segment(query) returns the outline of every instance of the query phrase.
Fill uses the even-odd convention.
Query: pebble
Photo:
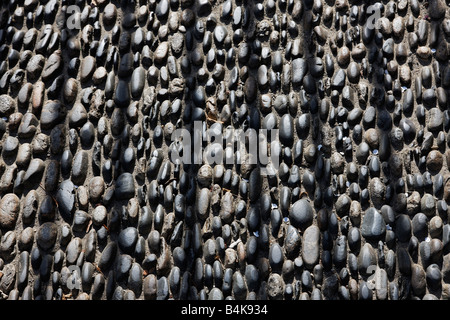
[[[61,56],[61,50],[56,50],[49,56],[42,71],[42,77],[43,81],[46,81],[51,80],[55,77],[58,72],[60,72],[63,66],[63,62]]]
[[[424,296],[426,292],[426,276],[425,272],[421,266],[417,264],[413,264],[412,268],[410,269],[412,270],[411,277],[411,284],[412,290],[414,294],[420,297]]]
[[[42,108],[40,119],[40,122],[41,128],[46,129],[46,130],[51,129],[59,123],[60,123],[65,116],[65,110],[59,101],[48,101]]]
[[[117,246],[116,242],[109,242],[103,250],[101,254],[98,266],[103,272],[107,270],[111,266],[115,259],[117,254]]]
[[[115,196],[120,200],[124,200],[132,198],[135,194],[135,183],[132,174],[125,172],[120,175],[117,179],[115,187]]]
[[[357,260],[358,266],[358,271],[364,275],[370,275],[371,273],[370,267],[376,265],[376,254],[371,244],[367,243],[361,248],[361,252],[360,250]]]
[[[298,58],[292,61],[292,77],[291,79],[294,86],[302,83],[304,78],[307,73],[309,69],[307,61],[302,58]]]
[[[295,202],[292,206],[289,211],[289,219],[293,226],[304,230],[310,226],[313,220],[314,213],[313,209],[307,200],[302,199]]]
[[[45,166],[44,161],[38,158],[36,158],[31,160],[24,177],[24,182],[30,185],[35,185],[35,184],[40,182],[43,174],[44,172]]]
[[[304,263],[307,268],[311,269],[318,263],[319,259],[319,250],[320,230],[315,226],[309,226],[305,231],[303,235],[302,244],[302,258]]]
[[[119,249],[125,253],[129,254],[133,253],[138,239],[138,232],[136,228],[132,227],[128,227],[128,228],[122,230],[119,235],[118,240]]]
[[[30,60],[28,62],[26,68],[27,73],[27,77],[31,79],[38,79],[41,74],[42,71],[45,63],[45,58],[42,54],[39,54],[32,56]]]
[[[76,153],[73,159],[72,172],[71,178],[72,182],[76,185],[83,185],[87,175],[87,171],[86,169],[88,165],[89,159],[88,153],[83,150]]]
[[[335,74],[332,79],[331,82],[331,88],[334,89],[338,90],[343,88],[345,86],[346,78],[347,77],[345,72],[343,69],[339,69]]]
[[[115,5],[111,3],[110,3],[106,5],[103,11],[103,23],[107,26],[111,26],[115,23],[117,16],[117,9]]]
[[[435,20],[438,20],[444,17],[446,12],[447,11],[445,2],[441,0],[432,0],[430,1],[429,2],[429,9],[430,17]]]
[[[75,188],[73,183],[69,180],[64,180],[59,186],[57,191],[56,198],[58,203],[58,207],[62,215],[66,217],[70,217],[74,211],[75,203],[75,194],[74,190]]]
[[[52,222],[45,222],[40,226],[38,231],[36,235],[36,240],[38,245],[41,249],[46,251],[52,248],[55,244],[57,239],[58,233],[58,228],[56,224]]]
[[[361,234],[369,240],[379,240],[385,235],[386,229],[386,225],[384,220],[382,216],[379,211],[374,208],[370,208],[364,213],[363,221],[361,227]]]

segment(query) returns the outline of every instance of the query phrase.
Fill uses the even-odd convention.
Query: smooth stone
[[[92,220],[95,226],[102,226],[106,220],[107,216],[107,212],[106,208],[102,205],[96,206],[92,213]]]
[[[284,255],[283,251],[281,247],[278,243],[275,243],[270,246],[269,253],[269,262],[271,267],[274,272],[280,272],[284,261]]]
[[[438,151],[437,150],[433,150],[427,155],[426,160],[426,164],[429,171],[433,173],[436,173],[440,171],[443,165],[443,158],[442,154]]]
[[[135,69],[134,70],[131,77],[131,95],[135,100],[139,99],[143,91],[145,83],[145,70],[141,67],[139,67]]]
[[[357,62],[351,61],[347,69],[347,74],[348,78],[351,83],[358,83],[361,75],[361,70],[359,64],[355,63]]]
[[[345,66],[349,64],[350,60],[350,50],[345,46],[338,50],[337,61],[340,66]]]
[[[318,38],[320,41],[325,42],[327,39],[327,33],[325,28],[321,26],[315,26],[313,30],[315,34]]]
[[[102,272],[103,272],[109,269],[113,263],[117,255],[118,247],[117,243],[115,242],[109,242],[103,250],[101,254],[100,259],[98,263],[98,266]]]
[[[39,125],[39,121],[38,120],[34,114],[30,112],[28,112],[24,114],[24,115],[18,129],[18,137],[26,139],[31,138],[34,136],[37,130],[37,126]]]
[[[86,150],[79,150],[81,151],[77,152],[73,160],[72,173],[71,179],[74,184],[77,185],[83,185],[87,175],[87,171],[86,168],[88,168],[89,156]]]
[[[131,173],[125,172],[120,175],[117,179],[115,187],[115,196],[116,196],[118,200],[127,200],[135,196],[135,184],[133,176]]]
[[[443,115],[440,109],[438,108],[433,108],[429,110],[427,125],[428,130],[432,131],[433,132],[439,131],[442,129],[443,121]]]
[[[397,261],[398,269],[402,274],[407,275],[411,275],[412,267],[413,262],[412,261],[411,257],[408,252],[405,248],[400,248],[397,253]]]
[[[312,223],[314,214],[313,209],[308,201],[304,199],[302,199],[295,202],[292,206],[289,211],[289,218],[293,226],[300,229],[304,230],[309,227]]]
[[[223,26],[221,25],[217,25],[214,30],[214,39],[216,43],[220,45],[223,44],[224,41],[228,34],[227,29]]]
[[[61,56],[61,50],[57,50],[51,54],[48,58],[44,67],[42,71],[42,79],[43,81],[47,81],[53,79],[61,70],[63,66],[63,60]]]
[[[385,234],[386,230],[386,224],[381,214],[374,208],[369,208],[365,213],[361,227],[361,232],[364,238],[366,238],[369,240],[381,240]]]
[[[250,174],[249,179],[249,198],[251,202],[256,202],[260,197],[261,192],[262,188],[262,179],[261,173],[259,168],[254,168]]]
[[[427,222],[428,220],[426,215],[421,212],[415,214],[412,220],[412,228],[414,236],[421,241],[425,240],[425,239],[428,235],[428,229]]]
[[[403,135],[404,137],[405,143],[410,143],[415,139],[416,135],[416,127],[413,122],[409,119],[402,119],[399,124],[399,128],[403,131]]]
[[[108,3],[105,7],[103,11],[103,24],[107,26],[111,26],[116,22],[117,14],[117,9],[115,5],[111,3]]]
[[[55,244],[57,239],[58,233],[58,228],[56,224],[52,222],[44,222],[39,228],[36,235],[36,240],[38,245],[41,249],[46,251],[47,250],[52,249]]]
[[[408,216],[404,214],[400,214],[396,219],[395,224],[395,233],[399,241],[405,243],[409,241],[411,237],[412,233],[411,231],[412,229],[412,224],[410,219],[409,216]]]
[[[404,21],[402,17],[397,17],[393,20],[392,25],[393,33],[395,37],[400,39],[403,38],[404,33],[405,29],[405,25]]]
[[[341,69],[339,69],[334,75],[331,81],[331,85],[332,89],[341,90],[345,85],[346,79],[346,75],[345,70]]]
[[[24,200],[22,211],[22,219],[24,223],[25,224],[29,224],[33,222],[39,205],[39,197],[36,191],[33,190],[28,193]]]
[[[312,225],[306,229],[303,235],[302,244],[302,258],[306,267],[311,269],[318,263],[319,259],[319,253],[320,248],[319,244],[320,236],[320,231],[318,227]]]
[[[311,123],[311,117],[310,115],[306,113],[301,115],[296,122],[296,131],[299,138],[306,139],[308,136],[310,131]]]
[[[82,250],[82,242],[80,238],[78,237],[74,237],[69,243],[67,246],[66,251],[66,262],[69,266],[70,265],[77,263],[77,262]]]
[[[430,15],[430,17],[434,20],[438,20],[444,17],[447,11],[447,6],[444,0],[430,0],[428,6],[428,11]]]
[[[71,110],[70,110],[68,114],[69,122],[69,126],[73,128],[75,128],[80,127],[86,123],[88,116],[86,109],[81,103],[75,103]]]
[[[251,102],[255,101],[255,100],[257,96],[257,82],[254,77],[251,76],[247,78],[244,85],[244,91],[245,97],[247,102],[251,103]]]
[[[412,290],[414,294],[420,297],[424,296],[426,292],[426,274],[422,267],[423,266],[421,266],[417,264],[413,264],[411,270],[411,284]]]
[[[31,160],[25,174],[24,181],[26,183],[32,185],[40,182],[45,168],[45,164],[43,160],[38,158],[36,158]]]
[[[65,180],[61,182],[57,190],[56,199],[58,203],[58,207],[63,217],[66,219],[70,217],[74,211],[75,207],[75,190],[73,182],[69,180]]]
[[[95,71],[96,66],[96,62],[95,57],[91,56],[87,56],[81,61],[80,70],[80,82],[85,83],[92,79],[92,77]]]
[[[134,293],[136,297],[140,296],[142,292],[143,280],[143,271],[141,267],[138,263],[134,262],[131,267],[129,274],[128,282],[128,286],[133,293]]]
[[[133,56],[131,53],[127,53],[122,56],[118,69],[117,75],[121,78],[126,78],[130,76],[132,74],[133,70]]]
[[[158,18],[158,19],[162,20],[166,18],[170,8],[169,6],[169,2],[168,0],[164,0],[162,1],[161,1],[157,4],[155,9],[155,13]]]
[[[94,126],[92,122],[88,121],[81,127],[80,132],[80,138],[81,144],[84,148],[88,148],[91,147],[94,141],[95,137],[95,130]]]
[[[426,268],[426,278],[427,286],[432,290],[436,290],[440,288],[441,286],[442,275],[439,266],[436,264],[432,264]],[[437,297],[436,300],[438,300]]]
[[[129,82],[124,80],[125,79],[120,79],[117,83],[116,89],[114,93],[114,103],[120,108],[124,108],[128,107],[131,98],[130,95],[130,86]]]
[[[198,217],[203,220],[206,219],[209,213],[211,198],[211,193],[209,189],[207,188],[202,188],[197,198],[196,205],[196,209]]]
[[[438,216],[435,216],[430,220],[429,225],[429,233],[432,239],[433,238],[441,238],[443,229],[443,223],[442,218]]]
[[[73,217],[73,221],[72,230],[78,232],[80,232],[85,231],[88,224],[91,219],[89,215],[85,211],[81,210],[76,210]],[[81,187],[77,190],[78,191],[79,191]],[[82,205],[79,206],[82,207]]]
[[[33,85],[30,83],[26,83],[25,85],[24,83],[18,94],[17,99],[19,106],[24,107],[28,107],[32,93],[33,89]]]
[[[48,101],[43,107],[41,112],[40,121],[41,128],[47,130],[51,129],[62,121],[65,117],[66,111],[63,105],[58,101]]]
[[[92,76],[92,80],[95,85],[99,85],[103,83],[106,79],[108,75],[107,69],[102,66],[100,66],[100,67],[96,69]]]
[[[348,232],[347,237],[348,235],[348,241],[349,247],[352,252],[359,252],[361,244],[361,235],[360,230],[356,227],[351,227]]]
[[[16,137],[10,136],[8,136],[5,141],[4,140],[2,154],[4,158],[12,158],[16,156],[17,154],[18,149],[19,145],[19,141]]]
[[[26,68],[27,74],[27,78],[31,80],[39,78],[43,69],[45,62],[45,58],[42,54],[38,54],[31,57],[31,58],[28,62]]]
[[[416,54],[420,59],[427,60],[430,58],[431,54],[431,49],[428,47],[422,46],[418,48],[417,47]]]
[[[115,108],[113,112],[112,113],[110,123],[111,132],[114,136],[118,136],[122,133],[126,123],[125,114],[121,108]]]
[[[125,14],[124,15],[122,18],[122,26],[127,29],[129,29],[135,27],[136,23],[136,15],[134,12],[130,12]]]
[[[281,119],[279,126],[279,132],[280,142],[285,145],[288,146],[292,146],[294,139],[294,128],[293,119],[290,114],[285,114]]]
[[[371,270],[371,267],[376,266],[377,263],[375,250],[373,248],[369,243],[366,243],[361,249],[360,251],[357,259],[358,267],[359,272],[364,275],[371,275],[373,270]]]
[[[303,83],[303,79],[304,77],[307,73],[309,69],[309,68],[308,64],[306,60],[302,58],[298,58],[292,61],[292,68],[291,66],[292,73],[291,80],[292,78],[292,83],[294,86]]]
[[[120,233],[118,239],[118,245],[121,251],[128,254],[132,254],[134,251],[138,238],[139,233],[138,232],[136,228],[132,227],[130,227],[123,229]]]

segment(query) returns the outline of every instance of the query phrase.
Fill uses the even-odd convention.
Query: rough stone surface
[[[9,0],[0,5],[0,275],[0,299],[7,300],[307,300],[448,300],[450,296],[450,232],[448,208],[450,201],[450,103],[450,19],[449,0],[356,1],[348,0],[237,1],[177,0],[138,1],[78,0]],[[80,268],[79,278],[73,270]]]

